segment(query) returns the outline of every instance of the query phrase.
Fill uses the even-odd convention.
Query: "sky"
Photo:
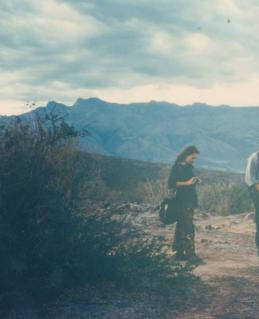
[[[129,103],[154,100],[171,102],[183,105],[198,102],[203,102],[213,105],[227,104],[234,106],[259,106],[259,100],[259,5],[259,1],[255,0],[124,0],[9,0],[0,2],[0,114],[18,114],[28,110],[28,104],[44,105],[52,99],[72,106],[77,98],[98,97],[111,102]]]

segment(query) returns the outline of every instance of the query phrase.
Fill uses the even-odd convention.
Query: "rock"
[[[218,226],[207,225],[206,224],[205,229],[210,231],[214,230],[218,230],[222,227]]]
[[[133,204],[130,204],[130,209],[134,211],[141,212],[143,209],[144,208],[140,205],[135,203],[131,203]]]
[[[204,212],[200,212],[199,216],[203,219],[206,219],[210,217],[210,215],[208,213]]]
[[[109,203],[108,201],[104,203],[103,208],[107,208],[106,209],[110,207],[111,206],[110,201]]]
[[[131,209],[131,203],[124,203],[116,207],[116,210],[122,211],[121,210]]]
[[[204,238],[200,240],[201,243],[206,244],[210,243],[211,241],[207,239]]]

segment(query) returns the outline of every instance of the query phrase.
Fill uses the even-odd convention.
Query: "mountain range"
[[[180,150],[187,145],[192,144],[196,145],[201,152],[198,163],[200,167],[219,170],[234,171],[243,171],[247,156],[258,149],[259,135],[259,107],[232,107],[224,105],[215,107],[200,103],[183,106],[165,102],[151,101],[147,103],[136,103],[126,104],[110,103],[97,98],[80,99],[71,106],[67,106],[56,102],[49,102],[45,108],[65,115],[67,121],[79,130],[87,129],[91,134],[80,139],[80,147],[88,152],[97,153],[105,155],[154,162],[171,164]],[[39,108],[31,112],[39,112],[43,108]],[[32,115],[28,113],[22,116]]]

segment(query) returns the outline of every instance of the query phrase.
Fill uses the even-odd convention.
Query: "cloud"
[[[156,86],[157,98],[165,92],[161,88],[173,88],[182,92],[189,92],[190,98],[200,91],[200,96],[206,98],[210,90],[212,96],[216,86],[233,93],[233,88],[248,83],[252,83],[258,74],[259,28],[259,4],[254,0],[247,2],[240,0],[216,0],[212,2],[200,0],[195,1],[187,0],[120,0],[47,0],[43,1],[23,0],[9,0],[0,4],[0,84],[0,97],[10,107],[12,100],[16,104],[28,100],[46,101],[56,99],[71,102],[80,93],[86,96],[97,93],[101,96],[122,97],[129,92],[140,99],[139,91],[144,88],[143,98],[147,96],[147,89]],[[231,98],[230,94],[222,94],[229,99],[225,103],[237,100]],[[253,95],[253,102],[259,104],[259,100]]]

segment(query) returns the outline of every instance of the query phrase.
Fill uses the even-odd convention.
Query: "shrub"
[[[234,183],[230,182],[218,183],[220,182],[213,183],[209,183],[206,185],[202,186],[199,190],[200,205],[202,210],[220,214],[221,215],[226,215],[242,213],[247,212],[252,210],[252,203],[247,190],[246,185],[239,183]]]
[[[156,285],[160,286],[166,283],[172,284],[176,278],[191,275],[191,267],[182,266],[172,257],[161,251],[166,246],[163,238],[158,237],[144,238],[139,230],[132,229],[128,223],[121,220],[114,220],[110,214],[97,216],[95,215],[84,217],[85,223],[81,229],[82,233],[80,235],[83,245],[81,245],[77,251],[78,256],[77,260],[81,262],[81,267],[79,267],[77,272],[84,280],[97,282],[101,282],[109,280],[115,283],[124,289]]]
[[[90,208],[85,212],[80,206],[82,191],[87,189],[83,186],[86,181],[87,173],[82,173],[78,160],[78,153],[75,148],[75,140],[78,134],[75,130],[54,114],[40,114],[32,124],[16,118],[11,125],[2,127],[0,137],[0,259],[0,296],[16,294],[33,296],[39,301],[51,300],[67,287],[74,287],[87,281],[100,282],[109,280],[128,288],[149,281],[173,279],[181,273],[188,273],[187,269],[183,268],[161,252],[161,242],[157,239],[146,242],[137,231],[121,221],[113,219],[113,214],[98,214]]]
[[[64,278],[70,267],[70,256],[73,245],[75,224],[72,213],[76,199],[76,187],[73,180],[74,171],[73,164],[73,139],[76,135],[75,131],[62,120],[57,121],[54,115],[43,120],[37,116],[33,126],[17,118],[12,124],[7,127],[2,128],[0,139],[0,254],[1,261],[0,268],[0,282],[2,291],[15,291],[19,290],[28,291],[34,295],[46,295],[48,291],[54,291],[62,286]]]

